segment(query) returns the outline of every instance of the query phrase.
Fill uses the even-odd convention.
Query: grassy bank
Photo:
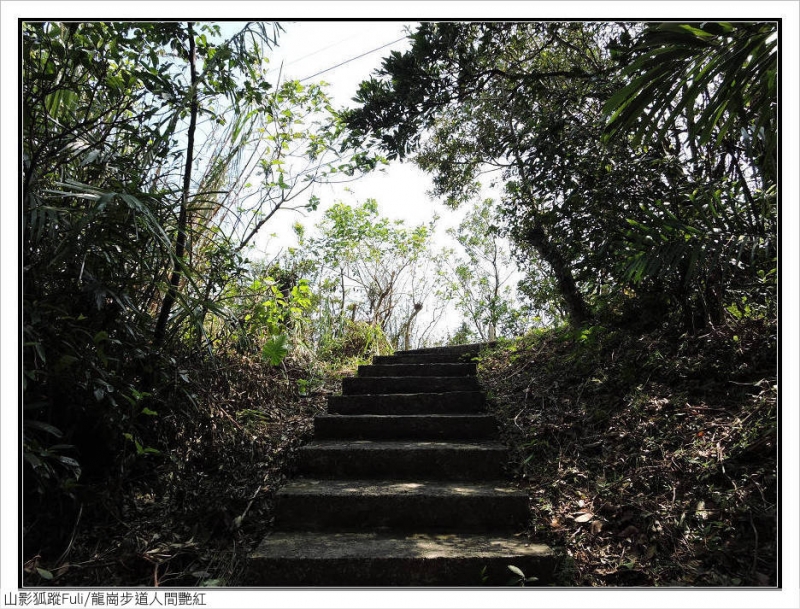
[[[482,381],[490,392],[492,409],[502,423],[504,439],[513,447],[515,478],[530,489],[532,516],[529,534],[558,548],[563,554],[558,584],[570,586],[775,586],[777,579],[778,523],[776,334],[774,327],[756,319],[694,336],[675,336],[663,331],[644,335],[598,326],[579,331],[557,330],[535,333],[483,355],[479,368]]]

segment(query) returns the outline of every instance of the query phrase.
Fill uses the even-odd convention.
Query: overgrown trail
[[[529,518],[527,494],[504,481],[509,451],[496,440],[496,424],[493,417],[482,413],[486,399],[475,378],[475,363],[462,363],[476,347],[469,346],[403,352],[391,357],[376,357],[372,366],[360,366],[357,377],[343,379],[343,395],[329,398],[329,414],[315,417],[315,440],[299,451],[299,477],[277,492],[276,527],[251,557],[246,584],[262,586],[440,586],[504,584],[512,577],[547,582],[553,574],[553,553],[549,547],[519,538]]]
[[[99,485],[80,490],[81,511],[63,510],[59,530],[41,520],[28,537],[43,540],[25,565],[26,585],[85,586],[216,586],[269,585],[265,573],[247,562],[270,529],[312,535],[365,535],[383,528],[406,534],[433,531],[477,535],[506,527],[521,535],[513,539],[547,544],[557,557],[552,582],[561,586],[778,586],[776,334],[768,321],[750,320],[699,336],[677,336],[662,332],[643,333],[599,325],[576,332],[565,329],[541,331],[479,354],[478,377],[489,398],[483,413],[483,396],[472,387],[446,398],[441,394],[359,394],[377,381],[368,375],[344,381],[345,395],[338,396],[338,381],[317,386],[305,398],[297,394],[297,382],[309,372],[288,365],[286,370],[231,356],[194,371],[207,382],[194,388],[202,408],[174,412],[159,428],[158,444],[171,447],[171,458],[143,456],[125,488]],[[495,470],[488,477],[484,461],[452,463],[440,471],[403,462],[406,472],[392,483],[375,473],[394,469],[392,458],[375,458],[364,446],[467,445],[478,442],[482,447],[507,445],[512,478]],[[328,460],[337,447],[360,446],[354,458]],[[282,486],[296,463],[307,477]],[[522,562],[505,562],[504,581],[523,582],[505,566]],[[299,586],[298,564],[283,573]],[[399,359],[376,359],[375,371],[390,362],[403,367]],[[492,425],[489,413],[499,425],[500,437],[491,441]],[[314,415],[315,441],[305,445]],[[371,467],[370,483],[354,483],[365,476]],[[365,565],[367,553],[350,564]],[[430,390],[441,381],[429,376]]]

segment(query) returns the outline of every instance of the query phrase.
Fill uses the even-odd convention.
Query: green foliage
[[[256,331],[263,329],[270,333],[275,334],[280,329],[299,319],[311,303],[311,295],[308,280],[302,279],[285,292],[279,288],[277,282],[271,277],[266,277],[264,281],[256,279],[249,288],[250,293],[266,296],[266,299],[255,304],[251,313],[246,314],[244,319]],[[263,293],[266,288],[267,294]]]
[[[157,455],[161,454],[159,450],[152,447],[146,447],[141,444],[132,434],[128,433],[124,433],[123,437],[134,444],[136,450],[136,454],[140,456],[147,455]]]
[[[166,418],[188,414],[198,406],[191,382],[198,360],[235,347],[277,361],[288,344],[298,353],[314,296],[300,276],[284,291],[281,277],[264,274],[262,289],[252,288],[247,248],[276,211],[306,193],[311,184],[377,164],[377,158],[342,147],[343,126],[322,86],[291,81],[272,84],[267,76],[267,52],[275,45],[280,27],[267,23],[248,23],[226,41],[215,24],[177,22],[22,22],[22,145],[23,385],[24,417],[24,490],[30,518],[53,497],[70,493],[79,474],[82,485],[111,477],[121,484],[142,459],[163,459],[166,452],[158,443],[158,429]],[[197,135],[193,144],[188,136],[195,118]]]
[[[257,352],[274,366],[279,365],[288,354],[292,343],[299,344],[303,343],[307,316],[314,305],[314,299],[308,279],[299,278],[291,270],[276,264],[266,270],[255,264],[242,271],[235,280],[228,283],[220,299],[226,304],[221,312],[223,323],[218,330],[209,323],[209,333],[213,332],[213,342],[216,348],[223,348],[229,344],[244,354]]]
[[[513,565],[508,565],[507,568],[513,575],[506,585],[511,586],[519,586],[523,587],[527,584],[537,582],[538,578],[534,576],[526,577],[523,571],[519,568]]]
[[[754,288],[757,280],[774,276],[777,252],[775,238],[768,232],[754,230],[742,220],[744,209],[738,208],[740,201],[719,189],[711,193],[696,190],[688,195],[688,200],[682,205],[671,205],[658,200],[649,208],[643,208],[647,217],[644,221],[628,220],[629,228],[625,234],[627,257],[624,261],[624,277],[636,286],[655,280],[674,294],[692,293],[702,295],[698,303],[684,302],[687,307],[700,308],[704,319],[717,323],[721,321],[723,305],[742,287]],[[775,313],[774,283],[771,289],[756,291],[757,298]],[[776,218],[767,212],[765,216],[772,225]]]
[[[699,325],[721,322],[722,310],[737,291],[754,288],[754,283],[774,271],[776,258],[776,106],[777,37],[774,23],[739,23],[651,24],[623,55],[626,63],[622,73],[632,80],[606,101],[605,108],[610,115],[606,137],[618,137],[628,131],[633,143],[647,150],[646,142],[675,139],[674,153],[688,169],[687,178],[666,201],[660,199],[643,206],[641,219],[627,218],[629,227],[624,236],[624,261],[621,266],[624,278],[641,288],[653,282],[673,297],[684,311],[685,326],[696,327],[691,318],[699,316]],[[774,293],[759,293],[762,305],[775,305]]]
[[[319,345],[318,356],[323,361],[341,365],[354,360],[358,362],[367,361],[372,355],[390,355],[393,351],[392,346],[380,328],[366,322],[346,320],[343,329],[339,334],[329,337]]]
[[[30,467],[35,476],[37,494],[44,496],[54,485],[69,495],[81,476],[81,467],[77,460],[68,454],[74,451],[74,446],[67,444],[53,444],[52,441],[63,438],[63,432],[54,426],[42,421],[27,418],[23,423],[23,458],[26,465]]]
[[[410,156],[434,178],[434,192],[456,206],[474,198],[485,176],[499,190],[500,232],[511,239],[520,266],[528,272],[523,289],[555,318],[564,316],[578,326],[622,299],[646,315],[645,302],[660,294],[670,322],[692,331],[718,323],[724,306],[775,268],[776,46],[775,23],[636,24],[622,23],[500,23],[425,23],[414,32],[410,51],[390,55],[375,76],[361,85],[356,108],[344,115],[355,137],[400,157]],[[763,303],[774,302],[774,295],[765,294]]]
[[[652,23],[626,52],[624,73],[630,81],[605,102],[605,110],[610,113],[608,137],[614,137],[630,129],[637,143],[660,139],[681,120],[687,120],[688,138],[703,146],[713,141],[721,143],[729,136],[741,140],[752,167],[759,170],[767,183],[773,183],[776,174],[777,134],[777,24],[773,22],[754,23],[742,22],[708,22],[704,23]]]
[[[279,335],[273,335],[268,339],[265,342],[261,352],[264,359],[270,362],[271,365],[276,366],[280,364],[289,352],[288,339],[288,334],[281,334]]]
[[[462,321],[461,325],[457,328],[453,334],[448,337],[447,344],[450,345],[454,345],[471,344],[477,342],[478,336],[473,328],[466,321]]]
[[[395,347],[413,342],[415,333],[418,341],[422,334],[416,331],[417,315],[430,306],[435,319],[441,304],[435,300],[436,285],[430,268],[438,263],[438,256],[433,249],[432,239],[435,222],[407,228],[402,221],[394,221],[380,214],[377,201],[369,199],[359,205],[353,206],[338,201],[328,209],[316,227],[316,233],[300,242],[318,267],[317,281],[322,299],[320,317],[320,345],[327,335],[335,339],[344,335],[345,322],[364,322],[379,329]]]

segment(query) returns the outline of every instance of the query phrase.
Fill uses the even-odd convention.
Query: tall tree
[[[548,264],[563,307],[574,324],[592,316],[592,306],[626,299],[625,293],[660,300],[663,308],[683,311],[684,326],[690,329],[717,319],[726,288],[742,277],[721,262],[727,253],[752,271],[769,272],[769,267],[755,261],[769,259],[771,228],[749,221],[773,217],[770,189],[752,195],[734,173],[751,171],[744,155],[734,152],[744,140],[756,142],[760,136],[750,126],[740,141],[723,105],[705,113],[692,104],[676,105],[675,129],[655,129],[644,147],[637,138],[605,137],[610,100],[637,100],[627,108],[641,108],[636,90],[627,87],[629,75],[615,57],[630,58],[618,49],[631,46],[643,28],[637,24],[557,23],[425,23],[411,37],[411,51],[391,54],[375,77],[362,83],[357,100],[361,105],[346,115],[357,136],[397,157],[411,157],[434,176],[435,191],[455,205],[474,196],[481,178],[502,186],[504,226],[522,263],[533,254]],[[708,76],[714,67],[727,66],[721,41],[736,35],[732,30],[703,51],[715,61],[698,63],[698,75]],[[768,55],[770,33],[761,32],[759,42],[741,42],[756,58],[742,70],[749,77]],[[653,87],[681,73],[667,70],[655,82],[640,74],[648,64],[663,71],[663,63],[646,64],[644,58],[632,66],[639,86]],[[710,130],[693,126],[694,115],[720,118]],[[753,100],[768,100],[768,86],[754,89]],[[696,135],[713,134],[697,143],[686,139],[687,129]],[[756,254],[743,262],[739,247]],[[736,58],[750,57],[737,49]],[[683,84],[699,80],[683,77]],[[693,99],[691,86],[685,99]]]
[[[435,281],[433,270],[427,266],[437,260],[431,244],[434,223],[407,228],[401,220],[395,221],[380,215],[377,201],[369,199],[356,207],[339,202],[330,207],[317,227],[317,233],[302,242],[302,246],[318,260],[320,278],[316,279],[330,299],[338,302],[338,317],[341,322],[348,318],[352,321],[363,321],[381,329],[395,347],[409,345],[414,338],[420,338],[424,331],[415,331],[415,325],[422,310],[428,307],[432,314],[438,305],[434,302]]]
[[[436,191],[455,205],[473,196],[480,176],[494,171],[505,184],[502,201],[507,210],[507,229],[516,244],[529,253],[534,252],[549,265],[565,307],[572,321],[580,323],[590,316],[585,289],[578,282],[588,259],[603,252],[586,228],[601,236],[603,229],[590,220],[592,215],[607,219],[610,215],[599,205],[589,213],[579,208],[593,193],[586,188],[618,190],[628,175],[619,176],[603,170],[609,153],[595,154],[591,147],[601,124],[600,103],[608,89],[612,67],[600,44],[613,28],[600,24],[512,23],[424,23],[412,36],[412,50],[387,57],[377,78],[363,82],[357,100],[363,104],[348,115],[348,123],[359,133],[399,158],[420,150],[415,161],[433,174]]]
[[[199,108],[198,97],[198,77],[194,23],[188,22],[186,32],[188,42],[187,61],[189,66],[190,76],[188,84],[189,110],[189,118],[183,180],[182,184],[174,253],[176,263],[171,275],[167,292],[164,297],[155,327],[154,334],[154,342],[158,347],[162,344],[165,336],[166,328],[172,307],[175,301],[181,278],[181,265],[183,264],[186,250],[189,207],[191,192],[192,170],[195,152],[194,145]]]
[[[443,274],[443,278],[449,282],[455,295],[456,306],[467,319],[481,340],[494,340],[497,331],[514,317],[513,295],[509,282],[516,270],[509,253],[502,243],[497,231],[496,221],[493,217],[494,203],[490,198],[476,204],[457,227],[447,231],[462,248],[466,258],[453,257],[448,264],[448,268]]]

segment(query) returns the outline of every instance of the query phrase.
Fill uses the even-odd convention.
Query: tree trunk
[[[554,274],[559,291],[564,301],[565,307],[572,324],[578,326],[590,318],[590,313],[585,301],[578,288],[567,263],[556,246],[554,246],[539,224],[535,223],[528,231],[526,236],[528,241],[551,268]]]
[[[183,184],[175,247],[175,259],[169,287],[162,303],[161,308],[154,332],[154,345],[159,348],[165,340],[167,323],[173,306],[176,299],[182,275],[182,265],[186,250],[188,218],[188,206],[190,193],[194,146],[194,139],[197,121],[198,107],[196,57],[193,22],[188,22],[187,31],[189,42],[189,56],[191,100],[190,105],[190,121],[187,136],[187,150],[183,180]]]
[[[520,152],[520,142],[512,121],[509,116],[509,130],[513,137],[513,155],[521,180],[521,185],[532,211],[531,216],[531,226],[527,230],[525,238],[536,250],[545,262],[549,264],[555,276],[558,289],[564,301],[565,307],[571,324],[575,326],[580,325],[591,317],[588,307],[578,288],[568,264],[557,247],[546,233],[536,212],[535,199],[530,187],[530,181],[524,160]]]
[[[423,306],[421,303],[414,303],[414,310],[406,322],[403,329],[405,350],[411,349],[411,332],[412,324],[414,319],[419,313],[422,310]]]

